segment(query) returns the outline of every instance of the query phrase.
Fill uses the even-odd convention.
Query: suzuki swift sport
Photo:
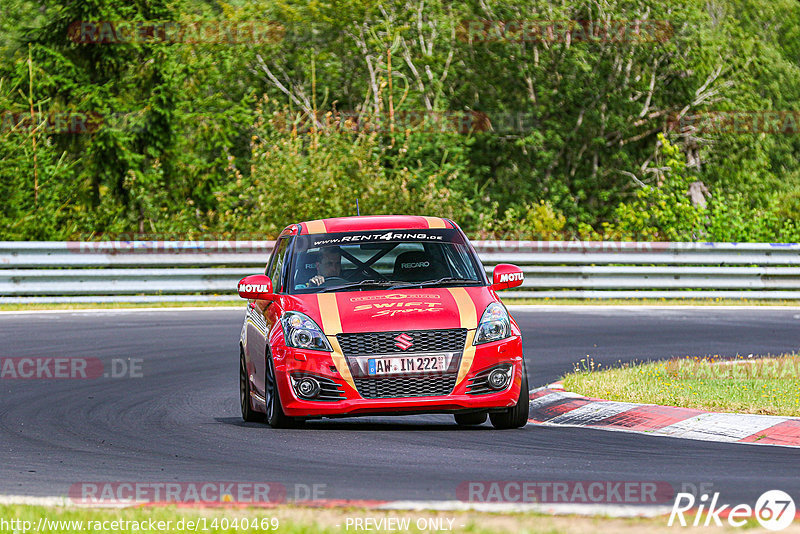
[[[248,304],[240,339],[240,402],[244,421],[265,421],[274,427],[289,427],[310,418],[431,413],[452,413],[458,425],[478,425],[490,418],[494,428],[514,428],[526,425],[528,413],[528,386],[520,330],[495,292],[522,284],[523,272],[510,264],[497,265],[490,284],[480,261],[462,230],[449,219],[415,216],[362,216],[318,220],[290,225],[279,235],[265,273],[242,278],[237,289]]]

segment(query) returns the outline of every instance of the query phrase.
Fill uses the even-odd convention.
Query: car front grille
[[[456,374],[411,378],[384,377],[376,378],[360,378],[354,379],[358,392],[362,397],[370,399],[433,396],[445,396],[450,394],[455,386],[457,375]]]
[[[444,329],[442,330],[427,330],[337,334],[336,336],[344,354],[348,356],[353,355],[429,352],[463,352],[467,329]],[[398,347],[396,337],[403,334],[410,336],[412,344],[405,351]]]
[[[338,334],[337,339],[353,373],[357,392],[366,399],[416,397],[431,396],[445,396],[451,394],[455,386],[460,358],[465,346],[467,329],[442,329],[440,330],[420,330]],[[373,377],[359,376],[358,366],[355,362],[356,358],[375,355],[401,354],[408,357],[416,354],[437,353],[454,353],[450,368],[443,374],[412,377],[404,376],[387,376]],[[404,350],[397,346],[408,342],[409,337],[411,344]],[[405,334],[401,340],[394,339]]]

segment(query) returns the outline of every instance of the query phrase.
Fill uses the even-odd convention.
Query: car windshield
[[[462,285],[483,285],[485,280],[480,263],[459,231],[452,229],[429,229],[425,230],[401,230],[300,235],[295,240],[289,272],[290,279],[288,286],[290,294],[359,290],[394,289],[409,287],[428,287]]]

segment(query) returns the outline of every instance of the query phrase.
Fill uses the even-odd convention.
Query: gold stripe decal
[[[442,218],[434,217],[424,217],[428,223],[430,229],[439,228],[446,228],[445,222]]]
[[[356,389],[354,382],[342,350],[335,336],[342,332],[341,320],[335,293],[319,293],[317,296],[322,323],[321,327],[327,338],[333,350],[331,357],[339,373],[346,382],[354,389]]]
[[[323,220],[313,220],[315,221],[310,221],[306,223],[307,230],[309,234],[327,233],[327,229]]]
[[[476,348],[473,343],[476,332],[474,329],[467,332],[466,345],[459,370],[458,376],[456,381],[456,385],[460,384],[465,377],[472,365],[476,350]]]
[[[318,305],[322,321],[321,327],[326,335],[334,336],[342,332],[341,320],[335,293],[317,293]]]
[[[456,303],[459,313],[459,320],[461,327],[468,329],[465,346],[456,382],[457,386],[465,377],[471,367],[475,354],[475,347],[473,343],[478,320],[475,305],[465,288],[448,288]]]
[[[333,350],[331,357],[338,371],[344,380],[355,390],[357,390],[342,350],[335,336],[326,336]]]
[[[477,314],[474,302],[473,302],[466,289],[462,287],[457,287],[448,289],[455,301],[459,312],[460,327],[469,329],[469,330],[477,328]],[[333,296],[333,294],[329,294],[329,296]]]

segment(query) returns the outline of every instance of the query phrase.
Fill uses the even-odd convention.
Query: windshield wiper
[[[319,292],[331,292],[356,288],[370,287],[383,288],[390,286],[396,282],[385,280],[383,281],[379,280],[369,279],[354,283],[326,288],[324,288]]]
[[[397,289],[429,287],[440,285],[449,285],[456,284],[460,285],[467,284],[481,284],[481,282],[477,280],[449,277],[444,277],[434,281],[433,280],[427,281],[407,283],[408,284],[399,284],[391,287],[388,289]]]

